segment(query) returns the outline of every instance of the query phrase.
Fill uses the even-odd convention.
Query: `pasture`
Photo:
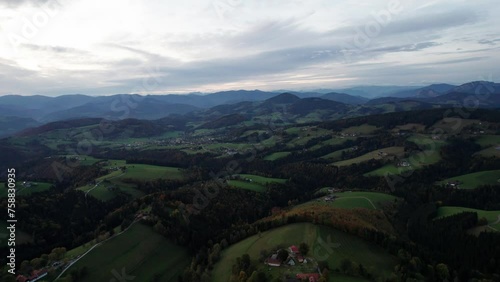
[[[484,135],[477,138],[476,143],[479,144],[482,148],[493,146],[500,146],[500,135]]]
[[[480,151],[475,154],[477,154],[487,158],[492,157],[500,158],[500,145],[498,145],[496,146],[490,147]]]
[[[446,144],[446,142],[441,140],[433,140],[431,136],[425,135],[417,134],[412,136],[407,140],[416,143],[422,151],[414,152],[408,157],[407,162],[412,166],[408,167],[399,167],[394,164],[388,164],[380,168],[370,172],[366,173],[365,176],[375,176],[396,175],[404,173],[412,170],[419,169],[426,165],[435,164],[441,160],[440,150],[442,146]]]
[[[112,171],[108,174],[95,179],[96,185],[87,185],[76,189],[83,191],[96,198],[103,201],[107,201],[112,199],[117,196],[117,193],[124,192],[135,198],[143,196],[142,192],[136,189],[136,184],[128,183],[127,180],[145,181],[149,181],[157,179],[162,179],[181,180],[183,177],[183,172],[180,168],[138,164],[127,164],[122,160],[110,160],[106,162],[104,167]],[[126,168],[125,170],[121,170],[122,166]]]
[[[453,215],[458,214],[464,212],[476,212],[479,219],[484,217],[488,221],[488,225],[492,231],[493,230],[500,231],[500,211],[487,211],[469,208],[461,207],[454,207],[446,206],[438,208],[437,214],[435,219]]]
[[[350,127],[343,130],[340,132],[347,134],[357,134],[366,135],[374,133],[374,132],[380,128],[377,127],[372,125],[364,124],[363,125]]]
[[[452,117],[454,118],[445,118],[435,123],[431,128],[434,129],[439,129],[447,133],[448,134],[456,134],[461,133],[465,126],[478,125],[482,122],[481,121],[472,119],[466,119],[458,118]]]
[[[341,193],[333,193],[337,198],[333,201],[325,201],[323,197],[319,198],[297,206],[296,208],[302,208],[310,206],[327,206],[339,208],[351,209],[356,208],[377,209],[381,209],[386,205],[394,202],[398,198],[388,194],[372,192],[343,192]]]
[[[346,166],[371,160],[372,159],[383,159],[387,157],[398,156],[400,156],[404,154],[404,147],[389,147],[385,148],[382,148],[368,153],[358,157],[341,161],[333,163],[335,164],[333,165],[340,166]],[[382,154],[382,152],[386,154],[386,155]]]
[[[287,179],[272,178],[264,177],[256,175],[244,174],[239,174],[240,179],[234,180],[228,180],[229,185],[237,188],[249,190],[259,192],[264,192],[266,188],[265,185],[272,182],[277,183],[285,183]]]
[[[291,152],[276,152],[264,157],[264,161],[265,160],[273,161],[278,159],[283,158],[291,154]]]
[[[23,185],[23,181],[17,181],[16,184],[16,196],[29,196],[33,194],[42,192],[47,191],[54,185],[50,183],[38,182],[28,182],[31,183],[29,187]],[[7,192],[8,188],[5,186],[5,182],[0,182],[0,198],[6,198],[8,193]]]
[[[229,282],[232,266],[237,258],[248,253],[253,261],[258,260],[261,250],[274,251],[279,245],[286,247],[304,242],[309,245],[310,250],[306,257],[313,260],[307,264],[295,267],[269,267],[257,261],[258,269],[273,277],[270,281],[288,274],[294,276],[295,274],[314,270],[316,261],[321,260],[326,261],[331,269],[337,269],[343,259],[348,259],[364,266],[378,276],[388,277],[396,263],[395,258],[389,255],[381,248],[356,237],[329,227],[315,225],[308,223],[296,223],[276,228],[250,237],[231,246],[222,253],[221,260],[216,264],[212,273],[212,282]],[[330,272],[330,281],[365,281],[363,280],[343,280],[349,278]]]
[[[484,171],[463,175],[443,180],[437,183],[441,185],[444,185],[449,182],[454,181],[459,181],[459,185],[460,189],[474,189],[482,185],[500,185],[500,170],[494,170],[490,171]]]
[[[184,269],[191,261],[187,252],[185,249],[170,242],[161,235],[153,231],[151,227],[136,222],[132,227],[120,235],[112,238],[94,249],[72,266],[66,273],[86,267],[88,270],[88,275],[78,281],[88,282],[101,281],[109,281],[117,278],[113,276],[113,269],[119,273],[124,269],[127,275],[134,276],[136,281],[159,281],[172,282],[177,281],[179,275],[182,275]]]

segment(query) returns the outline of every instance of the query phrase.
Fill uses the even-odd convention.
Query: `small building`
[[[302,255],[298,254],[296,258],[299,263],[304,263],[305,259]]]
[[[300,252],[297,246],[293,245],[289,247],[289,252],[294,255],[300,254]]]
[[[400,161],[397,163],[398,168],[399,167],[410,167],[411,165],[408,161],[404,160]]]
[[[278,259],[277,254],[273,254],[272,256],[265,260],[265,264],[269,265],[270,266],[277,267],[281,266],[281,261]]]
[[[286,263],[287,265],[294,266],[297,264],[294,258],[289,257],[289,258]]]

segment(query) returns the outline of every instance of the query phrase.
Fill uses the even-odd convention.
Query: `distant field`
[[[477,154],[486,157],[495,157],[500,158],[500,145],[495,146],[491,147],[490,147],[476,153]]]
[[[483,217],[487,219],[489,225],[493,230],[500,231],[500,211],[487,211],[475,209],[460,207],[440,207],[438,209],[436,218],[440,218],[465,212],[476,212],[478,215],[478,219]]]
[[[334,165],[341,166],[347,166],[352,164],[359,163],[371,160],[372,159],[383,159],[383,157],[379,155],[379,152],[384,152],[390,156],[399,156],[403,154],[404,152],[404,147],[390,147],[386,148],[382,148],[358,157],[350,159],[337,162],[334,163]]]
[[[264,160],[266,160],[273,161],[278,159],[283,158],[291,154],[291,152],[275,152],[265,157]]]
[[[340,159],[343,151],[348,151],[348,149],[343,149],[341,150],[335,151],[326,155],[322,156],[321,158],[336,160]]]
[[[364,124],[363,125],[350,127],[343,130],[342,129],[342,133],[351,134],[355,133],[362,134],[371,134],[377,130],[378,130],[378,127],[372,125]]]
[[[432,128],[438,128],[444,130],[446,133],[451,134],[457,134],[461,132],[465,126],[468,126],[481,123],[481,121],[477,120],[470,119],[452,118],[444,118],[432,126]]]
[[[243,189],[250,190],[258,192],[264,192],[266,188],[265,185],[268,183],[273,183],[271,182],[280,183],[285,183],[286,179],[273,178],[269,178],[255,175],[245,174],[240,174],[239,176],[243,179],[241,180],[229,180],[228,182],[231,186]],[[252,180],[251,182],[242,180],[246,178]]]
[[[80,165],[92,165],[102,160],[100,159],[98,159],[91,156],[85,155],[59,155],[56,157],[74,158],[78,158],[78,162],[75,160],[69,160],[67,161],[77,163]]]
[[[308,202],[297,206],[296,208],[302,208],[313,205],[316,206],[329,206],[333,207],[350,209],[355,208],[380,209],[387,203],[393,203],[397,198],[391,195],[382,193],[370,192],[343,192],[341,193],[334,193],[338,198],[331,202],[326,202],[323,197]]]
[[[498,146],[500,146],[500,135],[486,135],[479,137],[476,141],[476,143],[483,147]]]
[[[72,266],[66,273],[74,269],[79,269],[85,266],[88,268],[88,275],[80,281],[86,282],[105,281],[110,281],[117,278],[113,276],[113,269],[120,274],[123,268],[129,276],[135,276],[134,281],[153,281],[153,277],[158,277],[158,281],[173,282],[177,281],[178,276],[182,274],[184,269],[191,261],[186,250],[170,242],[161,235],[153,231],[151,227],[137,223],[124,233],[98,246]]]
[[[500,185],[500,170],[494,170],[490,171],[483,171],[454,177],[438,182],[438,184],[445,184],[450,181],[461,181],[460,188],[463,189],[472,189],[476,188],[481,185]]]
[[[396,126],[395,129],[402,130],[406,130],[416,132],[423,132],[425,129],[425,125],[421,124],[413,123],[408,123],[408,124]]]
[[[298,245],[302,242],[307,243],[310,247],[310,252],[305,256],[318,260],[325,260],[329,265],[330,269],[335,269],[339,267],[341,260],[346,258],[361,264],[367,269],[371,269],[375,274],[387,277],[391,272],[396,263],[396,259],[388,254],[381,248],[356,237],[325,226],[315,225],[308,223],[289,224],[288,225],[267,231],[259,235],[252,236],[231,246],[222,253],[221,260],[216,264],[212,273],[212,281],[217,282],[225,282],[229,281],[231,270],[236,258],[244,254],[249,254],[252,260],[258,260],[261,250],[266,250],[270,251],[274,249],[279,245],[287,246],[294,245]],[[266,266],[262,263],[258,263],[258,269],[274,278],[269,281],[287,274],[294,275],[301,272],[313,271],[315,266],[311,263],[291,268],[281,267],[270,267]],[[344,276],[338,276],[334,273],[330,273],[330,281],[366,281]],[[329,243],[334,246],[329,250],[325,250],[322,246],[325,242]]]
[[[330,135],[333,133],[328,130],[315,127],[305,126],[303,127],[290,127],[284,131],[290,134],[297,134],[298,136],[294,138],[294,139],[287,143],[287,147],[291,148],[306,145],[306,143],[315,138]],[[332,141],[323,141],[326,142],[331,142],[335,140],[329,139]],[[325,145],[327,144],[329,143],[325,143]],[[310,148],[313,149],[315,148]]]
[[[371,172],[365,174],[365,176],[384,176],[387,174],[391,174],[395,175],[403,173],[412,170],[419,169],[426,165],[435,164],[441,160],[440,150],[442,146],[446,144],[446,142],[441,140],[433,140],[430,136],[426,135],[416,134],[407,139],[417,144],[423,151],[418,152],[411,154],[407,160],[411,165],[411,167],[398,167],[394,164],[388,164],[382,167]]]
[[[139,164],[126,164],[126,162],[122,160],[109,160],[106,168],[110,169],[116,167],[121,167],[125,166],[128,169],[124,172],[120,170],[113,171],[106,175],[98,178],[95,180],[100,185],[86,185],[77,189],[85,192],[90,191],[88,194],[103,201],[107,201],[112,199],[117,196],[117,191],[113,191],[107,188],[113,186],[121,191],[131,195],[134,198],[140,197],[144,194],[141,191],[137,190],[134,184],[127,183],[123,180],[128,179],[143,181],[158,179],[169,179],[178,180],[183,178],[183,172],[179,168]]]
[[[140,164],[127,164],[127,170],[124,178],[131,178],[140,180],[165,179],[174,179],[178,180],[183,178],[182,172],[179,168],[148,165]]]
[[[23,181],[17,181],[16,184],[16,196],[28,196],[32,194],[41,192],[49,190],[50,188],[53,184],[41,182],[29,182],[37,185],[33,185],[30,187],[25,187],[22,185]],[[5,186],[5,182],[0,182],[0,198],[6,198],[8,193],[7,192],[8,188],[6,187]]]

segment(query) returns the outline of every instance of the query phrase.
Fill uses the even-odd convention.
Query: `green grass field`
[[[278,159],[283,158],[291,154],[291,152],[275,152],[265,157],[264,160],[266,160],[273,161]]]
[[[405,130],[412,131],[416,133],[417,132],[423,132],[425,129],[425,125],[421,124],[413,123],[408,123],[408,124],[396,126],[395,129],[398,130]]]
[[[341,158],[342,154],[342,152],[350,150],[348,149],[343,149],[341,150],[335,151],[325,155],[321,157],[321,158],[333,160],[339,160]]]
[[[440,218],[465,212],[475,212],[478,214],[478,218],[482,218],[482,217],[486,218],[490,227],[490,230],[500,231],[500,211],[487,211],[481,210],[462,207],[449,207],[439,207],[437,213],[436,218]]]
[[[126,166],[127,170],[123,178],[131,178],[139,180],[167,179],[173,179],[178,180],[183,178],[182,170],[178,168],[172,167],[167,167],[150,165],[138,164],[130,164]]]
[[[362,124],[364,125],[350,127],[343,130],[342,129],[342,133],[351,134],[355,133],[364,135],[369,134],[371,134],[377,130],[379,129],[375,126],[366,124]]]
[[[494,170],[490,171],[484,171],[463,175],[443,180],[438,182],[438,184],[445,184],[451,181],[460,181],[461,184],[458,186],[462,189],[474,189],[482,185],[500,185],[500,170]]]
[[[262,250],[270,251],[274,249],[279,245],[287,247],[291,245],[298,245],[302,242],[306,243],[310,246],[310,250],[306,257],[311,258],[315,261],[322,260],[326,261],[331,269],[338,268],[341,260],[346,258],[361,264],[367,269],[378,275],[384,276],[388,276],[391,272],[396,263],[395,258],[386,253],[383,249],[353,236],[328,227],[315,225],[308,223],[299,223],[284,226],[252,236],[231,246],[222,253],[221,260],[216,264],[212,273],[212,281],[217,282],[225,282],[229,281],[232,266],[235,262],[235,259],[246,253],[249,254],[252,260],[257,260]],[[314,270],[315,263],[311,262],[307,264],[289,268],[285,267],[269,267],[261,263],[257,262],[259,270],[273,277],[272,282],[274,278],[279,278],[286,274],[293,276],[298,273],[312,271]],[[342,276],[336,277],[336,273],[330,273],[330,281],[365,281],[363,280],[348,280],[348,277]],[[334,247],[325,248],[325,245]]]
[[[500,145],[496,145],[498,146],[493,146],[480,151],[475,154],[477,154],[487,158],[492,157],[500,158]]]
[[[264,192],[266,188],[265,185],[268,183],[273,183],[271,182],[280,183],[285,183],[287,179],[271,178],[254,175],[246,174],[241,174],[239,175],[242,179],[243,180],[228,180],[229,185],[238,188],[255,191],[258,192]],[[246,181],[243,179],[251,179],[253,181]]]
[[[441,160],[440,151],[441,147],[447,143],[441,140],[433,140],[431,136],[419,134],[414,134],[407,140],[416,143],[422,151],[415,153],[411,154],[407,160],[411,165],[411,167],[398,167],[394,164],[388,164],[380,168],[370,172],[366,173],[365,176],[384,176],[388,174],[397,175],[412,170],[419,169],[426,165],[435,164]]]
[[[389,148],[384,148],[376,150],[358,157],[341,161],[333,163],[335,164],[333,165],[340,166],[347,166],[352,164],[359,163],[371,160],[372,159],[381,159],[385,158],[378,154],[383,151],[384,152],[389,156],[386,157],[395,156],[399,156],[403,155],[404,151],[404,147],[387,147]]]
[[[479,137],[476,141],[476,143],[483,147],[483,148],[493,146],[500,146],[500,135],[486,135]]]
[[[127,275],[135,276],[134,281],[152,281],[153,277],[157,276],[159,281],[172,282],[177,281],[178,276],[182,274],[184,269],[191,261],[186,250],[170,242],[162,236],[153,231],[151,227],[137,223],[124,233],[107,241],[93,250],[73,265],[66,273],[74,269],[79,269],[85,266],[88,268],[88,275],[80,281],[86,282],[103,281],[110,281],[117,278],[113,276],[113,269],[120,274],[123,268]]]
[[[441,129],[442,130],[449,134],[456,134],[460,133],[463,129],[464,127],[469,126],[474,124],[478,124],[481,122],[478,120],[469,119],[455,118],[444,118],[436,123],[431,127],[434,128]]]
[[[334,201],[328,202],[324,201],[324,197],[319,198],[297,206],[296,208],[301,208],[309,206],[329,206],[339,208],[353,209],[354,208],[381,209],[385,204],[392,203],[397,199],[396,197],[388,194],[372,192],[343,192],[341,193],[334,193],[337,197]]]
[[[110,169],[114,167],[127,167],[126,171],[117,170],[96,179],[97,187],[94,185],[87,185],[76,189],[86,192],[89,191],[88,194],[102,201],[107,201],[116,197],[118,191],[113,191],[107,188],[113,186],[122,192],[129,194],[134,198],[140,197],[144,195],[141,191],[137,190],[135,185],[125,181],[126,179],[130,179],[142,181],[146,181],[158,179],[166,179],[179,180],[183,178],[183,174],[182,170],[174,167],[167,167],[139,164],[127,164],[122,160],[109,160],[105,168]]]
[[[37,193],[49,190],[52,186],[53,184],[41,182],[29,182],[33,184],[31,187],[24,187],[22,183],[24,182],[22,181],[17,181],[16,184],[16,196],[29,196],[35,193]],[[0,198],[6,198],[8,193],[7,189],[9,188],[5,187],[5,182],[0,182]]]

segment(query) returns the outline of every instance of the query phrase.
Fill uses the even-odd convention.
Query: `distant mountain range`
[[[472,96],[480,107],[500,107],[500,84],[486,81],[476,81],[457,86],[446,84],[435,84],[423,87],[379,86],[368,86],[356,87],[334,91],[327,89],[310,92],[268,92],[257,90],[246,90],[226,91],[203,95],[196,94],[180,95],[150,95],[144,96],[123,94],[97,97],[75,94],[56,97],[7,95],[0,97],[0,136],[6,136],[24,129],[56,121],[89,118],[103,118],[111,120],[119,120],[129,118],[147,120],[155,120],[171,115],[184,115],[204,119],[219,118],[224,115],[239,114],[254,116],[270,114],[279,109],[296,117],[305,116],[314,112],[322,118],[327,119],[413,109],[423,109],[435,107],[462,105]]]

